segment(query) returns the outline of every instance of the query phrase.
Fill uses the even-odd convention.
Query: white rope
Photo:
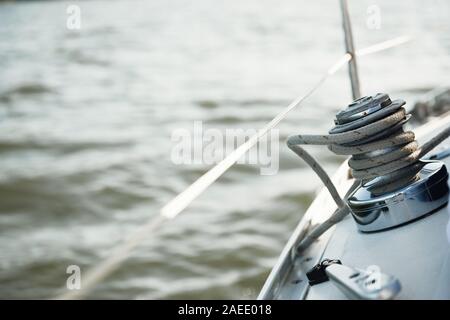
[[[110,256],[87,272],[82,281],[82,288],[79,290],[68,291],[56,297],[58,299],[77,299],[81,298],[91,291],[94,286],[111,273],[125,260],[128,258],[133,249],[139,245],[145,237],[158,228],[166,220],[173,219],[235,163],[243,155],[249,150],[266,134],[285,118],[289,112],[297,107],[317,90],[330,76],[334,74],[353,58],[347,53],[337,60],[313,86],[306,94],[299,96],[259,131],[220,162],[200,177],[187,188],[162,208],[159,215],[151,218],[148,222],[139,228],[135,232],[113,251]],[[400,37],[357,51],[357,55],[364,55],[394,47],[405,42],[393,41],[405,37]]]
[[[413,39],[409,36],[400,36],[374,45],[358,50],[356,50],[356,55],[359,56],[363,56],[371,54],[391,48],[408,42],[412,40]]]

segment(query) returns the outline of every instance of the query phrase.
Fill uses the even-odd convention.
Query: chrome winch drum
[[[371,182],[359,186],[348,198],[347,202],[350,208],[359,230],[365,232],[381,231],[410,222],[437,210],[448,202],[449,187],[447,183],[448,175],[445,165],[440,161],[425,161],[421,160],[424,166],[418,173],[418,179],[402,188],[382,194],[374,194],[371,190]]]
[[[431,161],[419,160],[396,172],[391,173],[390,182],[384,187],[386,177],[382,176],[363,181],[347,198],[347,202],[359,230],[363,232],[369,232],[380,231],[402,225],[417,219],[437,210],[448,202],[449,188],[447,183],[448,175],[445,165],[439,161]],[[335,126],[329,134],[341,133],[368,125],[400,108],[406,103],[402,100],[391,100],[387,94],[378,94],[373,97],[369,96],[358,99],[336,115]],[[393,135],[403,132],[403,125],[408,121],[410,116],[406,114],[405,118],[386,130],[371,137],[361,140],[349,145],[357,145],[379,141]],[[395,146],[352,156],[357,160],[368,159],[393,152],[401,146]]]

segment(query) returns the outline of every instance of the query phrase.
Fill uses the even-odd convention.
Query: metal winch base
[[[449,188],[447,183],[448,175],[445,165],[439,161],[428,161],[420,160],[423,166],[418,175],[418,179],[408,185],[396,190],[381,195],[371,192],[371,186],[372,182],[360,185],[348,198],[348,203],[359,230],[363,232],[370,232],[379,231],[395,227],[419,218],[430,213],[443,206],[448,202]]]

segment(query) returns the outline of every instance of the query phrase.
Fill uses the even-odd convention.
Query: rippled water
[[[97,263],[132,230],[157,213],[159,208],[208,169],[208,165],[176,165],[171,162],[171,133],[178,128],[192,129],[194,120],[202,120],[207,128],[259,128],[299,94],[305,92],[343,52],[338,1],[270,1],[180,0],[122,1],[28,2],[0,3],[0,298],[48,298],[65,285],[67,265],[76,264],[84,270]],[[321,184],[302,163],[284,147],[285,136],[298,132],[323,132],[332,126],[333,113],[351,100],[346,70],[341,70],[299,109],[293,112],[280,126],[280,172],[271,176],[260,176],[258,166],[236,165],[178,218],[151,235],[123,266],[88,297],[113,298],[255,298],[286,241]],[[448,1],[385,1],[350,1],[357,47],[362,47],[406,33],[414,35],[415,41],[402,47],[360,59],[361,82],[364,93],[384,91],[412,102],[427,90],[448,81],[450,70],[450,5]],[[78,32],[66,29],[66,7],[74,2],[81,7],[82,28]],[[311,148],[331,173],[343,159],[333,156],[324,148]],[[374,4],[381,8],[381,29],[369,29],[366,24],[368,6]]]

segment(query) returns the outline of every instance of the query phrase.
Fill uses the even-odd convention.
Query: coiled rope
[[[339,155],[351,155],[348,163],[356,184],[370,182],[371,192],[380,194],[397,189],[418,178],[418,173],[424,165],[418,160],[444,140],[450,136],[450,125],[444,130],[419,148],[419,146],[412,131],[404,131],[403,126],[410,118],[404,109],[405,101],[401,100],[392,101],[387,94],[378,94],[373,97],[368,96],[356,100],[345,109],[336,115],[335,126],[330,130],[328,135],[295,135],[288,137],[287,146],[303,159],[318,175],[328,189],[338,207],[334,214],[326,221],[311,231],[311,233],[302,240],[296,250],[301,251],[308,246],[323,233],[349,213],[349,209],[345,201],[339,195],[335,187],[326,173],[317,161],[300,146],[309,144],[316,145],[327,145],[332,152]]]

